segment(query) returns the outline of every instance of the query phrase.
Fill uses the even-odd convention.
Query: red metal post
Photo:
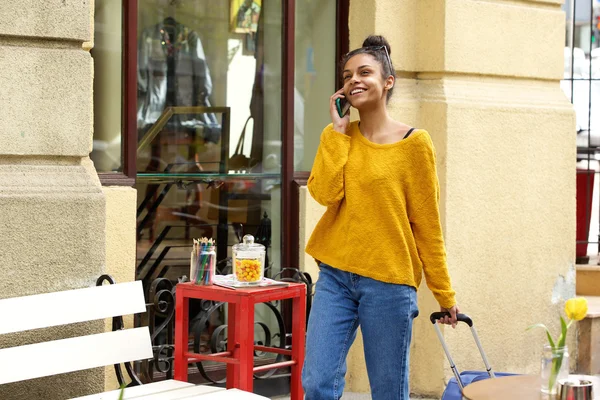
[[[174,375],[174,379],[187,382],[188,378],[188,362],[186,354],[188,351],[189,314],[189,299],[185,294],[183,289],[176,291],[175,334],[175,344]]]
[[[237,324],[238,306],[235,302],[229,302],[227,306],[228,308],[227,346],[227,350],[231,353],[233,358],[239,359],[239,355],[240,351],[239,346],[239,325]],[[237,383],[239,380],[239,364],[227,364],[227,368],[226,385],[227,389],[236,388]]]
[[[249,392],[253,392],[254,345],[254,303],[251,296],[241,298],[240,314],[238,316],[238,321],[240,328],[238,331],[240,333],[239,340],[240,347],[239,384],[238,388]]]
[[[301,295],[293,298],[292,345],[292,359],[296,362],[291,368],[291,377],[290,388],[291,400],[303,400],[304,394],[301,382],[301,375],[304,362],[305,347],[306,313],[306,287],[302,286]]]

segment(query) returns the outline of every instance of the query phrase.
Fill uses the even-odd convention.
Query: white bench
[[[8,348],[0,349],[0,384],[4,384],[128,362],[153,358],[152,346],[148,327],[141,327]],[[0,300],[0,334],[5,334],[102,319],[145,312],[146,308],[141,281],[130,282]],[[265,397],[234,389],[228,390],[211,386],[195,385],[185,382],[169,380],[124,389],[124,399],[171,400],[181,399],[222,400],[257,400]],[[89,400],[118,400],[120,390],[77,398]],[[53,360],[49,362],[31,363],[31,359]]]

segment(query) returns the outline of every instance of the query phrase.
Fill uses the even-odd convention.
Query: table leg
[[[187,382],[188,378],[188,360],[184,353],[188,352],[189,315],[189,298],[185,297],[182,290],[176,292],[175,328],[174,379]]]
[[[250,298],[245,298],[241,300],[240,314],[238,317],[239,324],[240,354],[240,364],[239,389],[244,390],[249,392],[253,392],[253,374],[254,362],[253,358],[254,352],[254,303]]]
[[[291,368],[291,375],[290,390],[291,400],[302,400],[304,396],[301,380],[301,375],[304,362],[305,348],[306,311],[306,295],[305,293],[297,297],[293,298],[292,315],[292,359],[296,362]]]
[[[227,349],[231,354],[231,356],[239,360],[240,358],[238,342],[240,337],[238,330],[240,325],[237,323],[238,305],[235,303],[227,303],[228,320],[227,335]],[[227,363],[226,388],[228,389],[235,388],[239,388],[239,364]]]

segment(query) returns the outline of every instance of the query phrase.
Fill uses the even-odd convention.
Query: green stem
[[[550,393],[552,393],[560,370],[562,365],[564,354],[562,351],[555,354],[556,358],[554,357],[553,356],[551,372],[550,376],[548,389]]]
[[[118,400],[123,400],[124,398],[124,392],[126,385],[124,384],[120,387],[120,391]]]

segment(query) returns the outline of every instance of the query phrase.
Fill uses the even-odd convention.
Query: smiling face
[[[351,57],[346,63],[343,70],[344,94],[352,106],[360,111],[366,109],[374,107],[381,103],[385,106],[386,101],[387,87],[392,87],[395,79],[391,76],[384,80],[383,71],[381,65],[372,55],[363,53]]]

